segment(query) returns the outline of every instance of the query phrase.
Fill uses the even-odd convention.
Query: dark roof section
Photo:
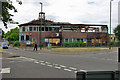
[[[74,24],[61,22],[54,22],[50,20],[43,20],[42,18],[42,24],[43,26],[45,22],[47,26],[47,24],[49,24],[53,26],[68,26],[73,27],[77,26],[75,27],[82,26],[80,27],[91,26],[103,26],[108,28],[107,25],[103,25],[95,24]],[[30,21],[30,22],[18,25],[19,27],[23,26],[32,25],[40,25],[41,24],[41,20],[32,20],[34,21]]]

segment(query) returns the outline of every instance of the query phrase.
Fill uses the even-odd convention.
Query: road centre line
[[[69,69],[65,69],[63,70],[71,72],[72,70]]]
[[[52,64],[57,66],[59,64]]]
[[[61,69],[61,67],[55,66],[56,69]]]
[[[46,64],[50,64],[50,62],[45,62]]]
[[[80,70],[78,71],[87,72],[86,70],[85,70]]]
[[[38,64],[40,62],[36,61],[34,62]]]
[[[67,66],[61,65],[59,66],[63,67],[65,67]]]
[[[53,67],[53,65],[46,65],[49,67]]]
[[[77,73],[79,71],[74,71],[74,73]]]
[[[76,68],[70,67],[69,68],[73,70],[78,70]]]
[[[42,62],[46,62],[44,61],[39,61]]]
[[[40,63],[42,65],[46,65],[44,63]]]

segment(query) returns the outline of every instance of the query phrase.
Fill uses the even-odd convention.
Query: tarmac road
[[[11,48],[7,50],[4,50],[3,59],[3,68],[9,68],[10,70],[10,72],[9,73],[5,73],[3,74],[3,78],[38,78],[75,78],[76,76],[76,72],[79,71],[107,71],[118,70],[117,53],[117,51],[109,51],[97,54],[93,54],[77,55],[65,55],[51,54],[38,51],[36,52],[31,50],[26,51],[21,49],[17,49]],[[21,57],[13,58],[9,58],[7,57],[12,56],[18,55]]]

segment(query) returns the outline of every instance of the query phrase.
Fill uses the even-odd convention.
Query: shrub
[[[78,40],[71,42],[66,42],[62,43],[62,46],[67,47],[85,47],[87,45],[81,41],[76,41]]]
[[[14,46],[20,46],[20,42],[19,41],[15,41],[14,44]]]

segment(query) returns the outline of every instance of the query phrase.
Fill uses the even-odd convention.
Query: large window
[[[25,31],[25,27],[24,28],[23,26],[22,31]]]
[[[29,40],[29,35],[26,35],[26,41]]]
[[[69,42],[68,37],[67,39],[66,37],[65,42]]]
[[[45,27],[45,31],[48,31],[48,27]]]
[[[25,40],[24,39],[24,36],[21,36],[21,41]]]
[[[29,27],[29,31],[32,31],[32,27]]]
[[[49,27],[49,31],[52,31],[52,29],[53,28]]]
[[[77,37],[77,41],[80,41],[79,37],[78,39]]]
[[[36,27],[34,27],[34,31],[36,31]]]
[[[42,27],[42,31],[44,31],[44,27]]]
[[[37,30],[38,32],[38,28],[37,26]]]

